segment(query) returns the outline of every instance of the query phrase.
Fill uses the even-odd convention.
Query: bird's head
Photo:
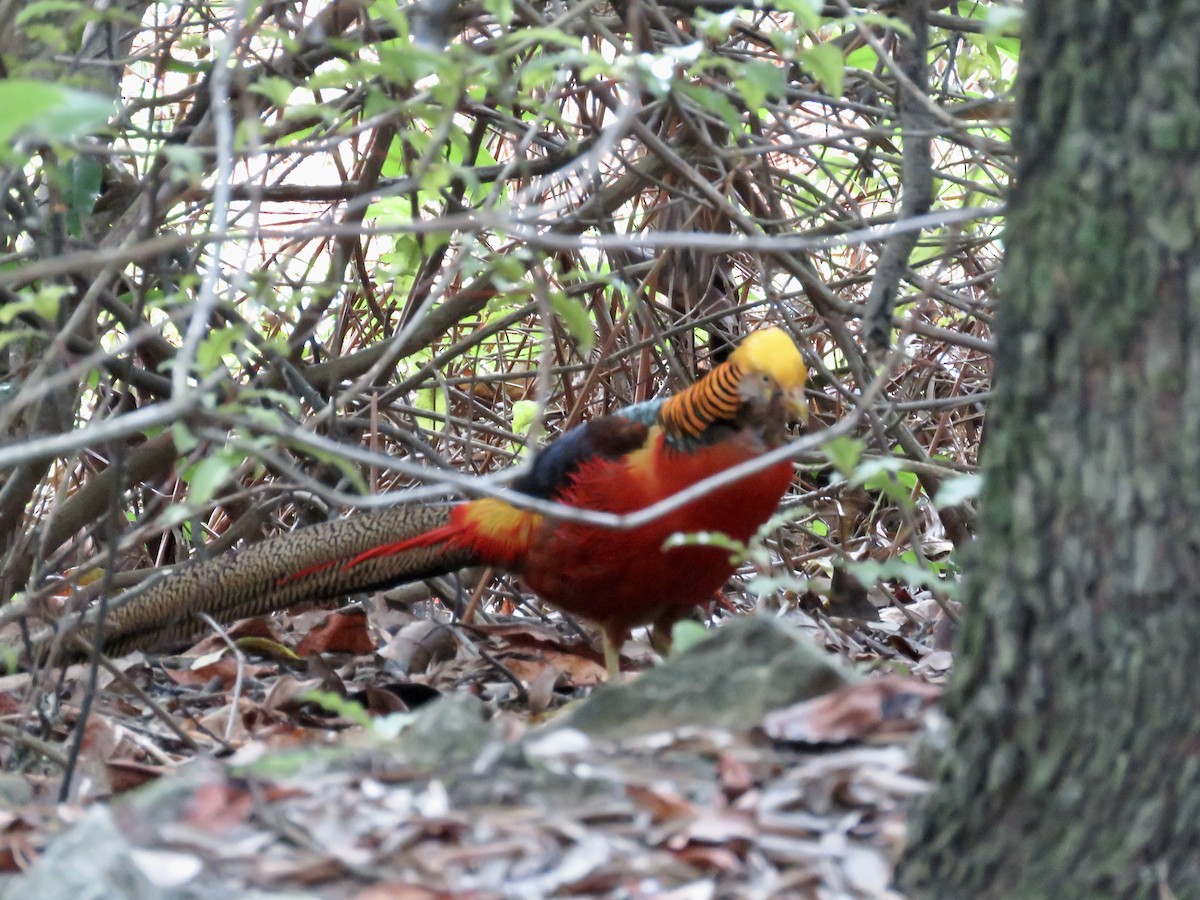
[[[667,400],[659,412],[659,419],[667,434],[686,439],[697,439],[728,427],[753,430],[768,445],[774,446],[786,440],[786,424],[792,419],[807,420],[807,407],[803,394],[808,372],[800,353],[790,336],[780,328],[768,328],[753,333],[746,337],[724,362],[687,390]]]
[[[759,415],[785,421],[790,418],[797,418],[803,422],[807,421],[808,409],[804,394],[808,371],[799,350],[790,335],[782,329],[774,327],[754,332],[747,336],[732,353],[728,361],[740,373],[739,396],[748,407],[759,410]]]

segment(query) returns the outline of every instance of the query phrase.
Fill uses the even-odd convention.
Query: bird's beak
[[[803,386],[788,391],[785,398],[786,404],[789,412],[793,419],[798,421],[803,425],[807,425],[809,416],[809,408],[805,395]]]

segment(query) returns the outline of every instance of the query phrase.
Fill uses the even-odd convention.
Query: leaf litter
[[[603,670],[593,648],[553,624],[526,617],[486,626],[450,627],[376,606],[369,614],[309,613],[296,635],[285,632],[297,615],[239,626],[234,646],[253,640],[247,655],[212,637],[181,657],[128,657],[95,698],[68,803],[53,805],[62,771],[37,750],[41,743],[67,753],[86,683],[86,668],[71,668],[56,695],[24,674],[0,680],[0,712],[7,769],[0,795],[14,800],[0,812],[0,897],[178,897],[277,896],[391,898],[559,896],[889,898],[892,867],[903,845],[906,808],[926,787],[914,770],[912,747],[949,667],[948,654],[936,637],[940,608],[919,594],[903,609],[853,621],[792,610],[798,629],[762,616],[734,616],[708,640],[616,687],[593,688]],[[69,848],[87,847],[86,890],[52,876]],[[631,654],[639,664],[651,654],[635,646]],[[177,723],[174,733],[150,707]]]

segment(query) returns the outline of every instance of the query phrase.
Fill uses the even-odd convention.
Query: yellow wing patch
[[[622,461],[626,468],[630,499],[648,494],[653,495],[659,491],[660,487],[659,469],[663,430],[661,426],[655,425],[649,430],[647,438],[643,446],[625,455]]]
[[[487,557],[515,558],[525,552],[530,545],[537,530],[542,524],[543,516],[526,510],[521,510],[497,498],[486,498],[468,502],[463,509],[463,522],[470,537],[470,543],[483,551]]]

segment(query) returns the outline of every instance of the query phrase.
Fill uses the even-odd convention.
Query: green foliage
[[[892,218],[904,179],[892,73],[859,32],[868,31],[891,49],[898,21],[854,5],[848,12],[820,0],[783,0],[766,7],[676,11],[641,35],[604,8],[527,9],[507,0],[460,8],[444,47],[413,40],[408,6],[374,0],[346,30],[316,28],[323,4],[298,4],[285,15],[254,18],[235,51],[230,107],[206,112],[202,102],[221,36],[207,4],[172,3],[171,38],[131,20],[138,37],[120,89],[121,107],[72,86],[77,72],[0,80],[0,163],[14,174],[7,199],[43,214],[26,233],[0,232],[0,275],[97,247],[109,260],[15,287],[0,305],[0,348],[15,356],[51,345],[67,283],[103,298],[90,340],[105,363],[80,373],[73,411],[77,422],[102,422],[129,387],[119,373],[128,364],[147,376],[132,392],[146,408],[170,396],[154,394],[186,332],[204,273],[216,265],[219,306],[188,374],[207,393],[188,417],[168,424],[180,455],[220,448],[180,470],[189,501],[164,516],[179,521],[252,481],[252,461],[265,455],[301,467],[327,462],[361,495],[372,491],[362,464],[288,440],[296,424],[421,465],[427,451],[453,465],[484,472],[504,464],[536,421],[540,404],[521,398],[536,374],[548,431],[677,385],[705,364],[689,354],[710,336],[670,283],[692,271],[642,235],[663,225],[662,210],[682,213],[666,227],[708,229],[730,245],[697,255],[727,265],[743,328],[782,314],[816,339],[811,349],[841,386],[819,381],[812,389],[834,399],[854,392],[858,346],[839,344],[778,250],[744,251],[740,241],[834,235]],[[967,100],[1006,99],[1019,46],[1014,6],[985,2],[941,11],[987,27],[933,31],[930,100],[956,117]],[[970,229],[929,229],[909,262],[912,279],[901,313],[944,328],[979,327],[970,303],[988,307],[988,272],[999,252],[986,222]],[[993,153],[1008,138],[1005,119],[964,119],[962,131],[935,126],[935,211],[1002,200],[1012,162]],[[883,494],[865,527],[880,530],[879,511],[926,502],[915,474],[873,437],[872,449],[853,437],[827,442],[825,454],[843,483]],[[16,60],[36,74],[77,53],[82,23],[110,20],[81,0],[33,0],[16,14],[40,56]],[[804,264],[845,301],[849,334],[870,284],[878,244],[804,251]],[[710,533],[672,538],[718,546],[754,567],[753,594],[800,588],[804,579],[778,574],[777,552],[758,536],[745,546]],[[216,113],[233,112],[231,233],[213,242]],[[899,370],[888,397],[910,402],[948,389]],[[918,336],[934,370],[955,376],[967,363]],[[937,496],[939,506],[968,500],[978,482],[950,478]],[[53,477],[86,481],[91,470],[64,458]],[[969,303],[940,302],[970,270]],[[808,516],[796,532],[830,537],[828,523]],[[140,528],[143,510],[126,499],[128,520]],[[669,355],[648,340],[662,332],[671,338]],[[60,485],[47,481],[36,496],[53,497]]]
[[[284,78],[268,76],[257,80],[250,87],[251,91],[265,96],[275,105],[281,109],[287,108],[289,100],[296,90],[292,82]],[[317,88],[318,86],[310,81],[309,88]]]
[[[362,705],[341,695],[329,691],[319,690],[313,690],[302,695],[301,700],[315,705],[327,711],[368,729],[372,728],[372,720],[369,714]]]
[[[207,375],[226,363],[236,363],[235,347],[244,340],[245,332],[244,327],[236,323],[222,327],[211,329],[205,336],[197,350],[196,361],[199,374]]]
[[[199,439],[185,421],[180,419],[171,423],[172,439],[176,449],[180,455],[188,454],[199,445]]]
[[[848,479],[852,477],[858,465],[865,447],[865,443],[858,439],[845,436],[837,436],[823,443],[821,450],[842,476]]]
[[[677,655],[685,652],[692,647],[704,640],[709,636],[708,630],[700,623],[689,619],[685,619],[673,625],[671,635],[671,656]]]
[[[0,325],[9,326],[21,315],[27,313],[37,316],[48,322],[55,322],[61,302],[70,292],[69,288],[59,285],[48,285],[39,288],[23,290],[16,295],[16,299],[0,304]]]
[[[7,643],[0,642],[0,658],[5,674],[11,675],[19,671],[21,656],[21,651],[16,647]]]
[[[885,494],[891,501],[908,506],[912,506],[912,493],[919,489],[919,480],[915,473],[905,470],[906,461],[898,456],[862,459],[866,446],[861,440],[840,436],[823,443],[822,450],[838,472],[849,484]]]
[[[792,13],[796,18],[799,28],[810,30],[815,29],[821,24],[823,11],[825,5],[823,0],[779,0],[777,5],[780,10]]]
[[[786,95],[786,75],[782,67],[769,62],[747,61],[733,71],[734,82],[746,104],[752,109],[760,109],[768,99],[777,99]]]
[[[567,296],[563,293],[557,291],[552,293],[550,298],[551,306],[558,319],[567,331],[578,343],[582,353],[589,353],[595,342],[595,335],[589,313],[582,303]]]
[[[104,126],[114,111],[113,103],[99,95],[61,85],[25,79],[0,80],[0,108],[4,111],[0,119],[0,163],[20,164],[25,158],[15,145],[21,136],[40,141],[57,142],[84,136]]]
[[[493,15],[502,27],[507,27],[511,24],[513,16],[513,5],[512,0],[483,0],[483,5],[486,10]]]
[[[61,13],[76,14],[83,8],[78,0],[33,0],[33,2],[28,2],[16,15],[14,22],[17,26],[25,27],[40,20],[54,17]]]
[[[90,156],[76,156],[71,159],[68,166],[68,182],[65,199],[67,204],[66,221],[69,232],[74,236],[78,237],[82,235],[84,222],[90,216],[100,192],[103,174],[103,168],[98,160]]]
[[[891,501],[905,505],[912,506],[912,492],[918,489],[919,483],[915,473],[905,470],[905,460],[893,457],[882,457],[861,461],[850,480],[851,484],[860,485],[867,490],[880,492],[887,496]]]
[[[837,46],[827,43],[820,43],[803,52],[800,57],[807,68],[829,93],[836,96],[841,94],[845,80],[846,66],[846,58]]]
[[[956,506],[967,501],[977,499],[982,489],[983,476],[976,474],[961,474],[945,479],[940,487],[934,499],[935,506],[940,509]]]
[[[1019,42],[1015,40],[1019,36],[1025,17],[1024,8],[1013,6],[987,6],[972,10],[970,14],[975,15],[982,13],[986,27],[985,36],[991,40],[998,46],[1003,46],[1007,48],[1006,52],[1013,53],[1012,59],[1017,59],[1015,54],[1019,47]],[[1012,42],[1001,42],[998,38],[1013,38]]]
[[[950,571],[947,563],[933,560],[926,566],[919,563],[912,551],[908,551],[900,557],[882,561],[868,560],[848,563],[847,568],[862,584],[872,584],[879,581],[893,581],[905,584],[922,586],[936,591],[943,596],[951,596],[958,588],[958,584],[943,577]]]
[[[512,430],[514,434],[525,434],[535,422],[538,415],[539,405],[536,401],[528,400],[518,400],[512,404]]]
[[[197,150],[191,147],[175,145],[167,145],[161,148],[161,153],[170,166],[172,177],[194,185],[199,184],[203,177],[205,164],[203,155]]]
[[[372,717],[360,703],[330,691],[320,690],[311,690],[300,697],[302,701],[313,704],[331,713],[362,727],[372,738],[385,741],[395,739],[414,721],[416,713],[394,713],[384,716]]]
[[[732,131],[740,130],[741,120],[741,113],[728,98],[725,94],[700,84],[680,81],[673,85],[673,90],[697,104],[701,109],[717,115]]]
[[[188,502],[194,508],[201,508],[208,504],[224,486],[230,483],[232,475],[242,461],[234,452],[226,450],[221,450],[205,457],[186,469],[182,477],[188,487]]]

